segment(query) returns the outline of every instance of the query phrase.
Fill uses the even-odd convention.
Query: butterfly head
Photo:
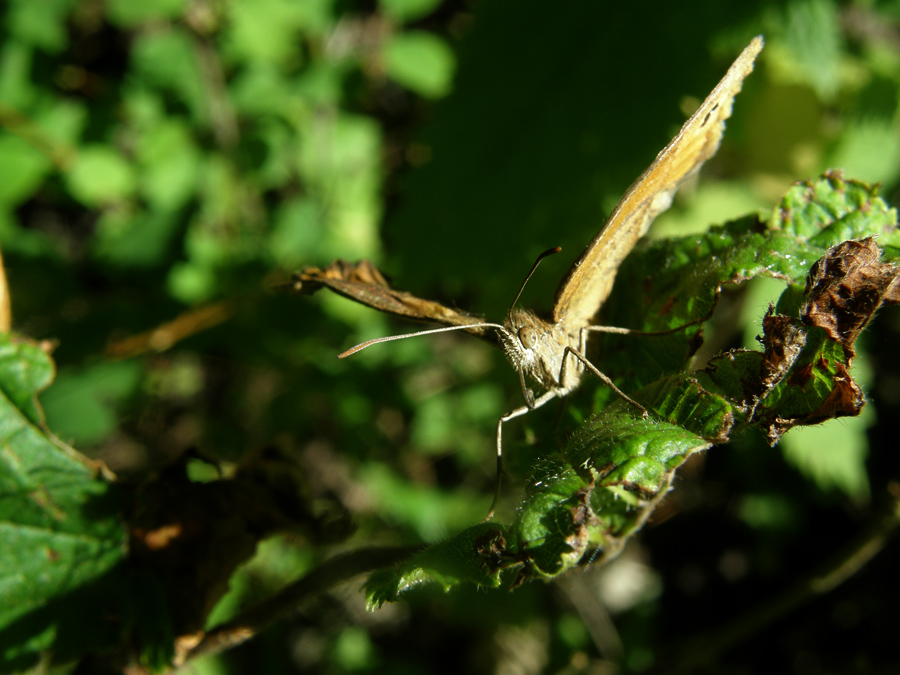
[[[509,361],[518,372],[528,376],[540,383],[546,389],[556,389],[560,387],[559,377],[565,343],[560,343],[557,327],[541,319],[532,312],[514,307],[509,313],[504,324],[504,331],[498,331],[501,344]]]

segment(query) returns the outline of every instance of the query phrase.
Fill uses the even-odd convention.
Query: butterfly
[[[492,332],[518,374],[526,404],[500,417],[497,428],[498,477],[500,472],[503,424],[576,389],[587,369],[647,416],[647,410],[620,390],[585,357],[590,332],[632,333],[627,329],[595,325],[591,321],[610,294],[619,267],[641,237],[645,235],[655,218],[669,207],[680,185],[717,152],[735,99],[764,44],[763,36],[756,36],[740,54],[717,85],[672,140],[625,193],[603,227],[566,274],[557,289],[549,322],[532,311],[516,307],[518,295],[503,324],[493,323],[392,288],[376,268],[366,261],[352,264],[340,260],[323,269],[308,267],[294,275],[293,288],[307,294],[324,287],[356,301],[397,316],[440,323],[445,327],[370,340],[340,354],[341,359],[379,342],[445,331],[462,330],[490,339]],[[538,383],[544,391],[536,398],[526,382],[530,379]],[[559,249],[551,249],[540,256],[527,277],[526,283],[542,258]],[[491,514],[499,495],[498,479]]]

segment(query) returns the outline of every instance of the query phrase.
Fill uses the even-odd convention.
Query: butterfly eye
[[[536,335],[534,329],[526,326],[519,329],[518,332],[518,337],[522,346],[526,349],[532,349],[535,345],[537,341]]]

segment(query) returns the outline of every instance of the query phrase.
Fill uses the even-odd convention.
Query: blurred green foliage
[[[526,290],[525,305],[547,307],[558,278],[594,233],[622,192],[647,165],[752,35],[765,33],[768,47],[739,97],[719,156],[655,228],[659,233],[681,233],[774,205],[792,181],[838,166],[850,177],[883,184],[882,195],[895,204],[900,174],[898,4],[887,0],[650,4],[491,2],[284,0],[9,0],[0,9],[0,238],[16,332],[55,343],[56,382],[41,397],[48,428],[118,474],[133,513],[171,503],[173,514],[193,513],[179,491],[211,486],[201,499],[214,523],[245,514],[251,534],[288,531],[237,573],[209,622],[223,621],[326,559],[335,546],[435,542],[480,520],[491,498],[494,421],[519,400],[515,377],[485,345],[446,336],[394,343],[339,362],[334,354],[362,340],[406,328],[335,297],[308,301],[271,292],[295,266],[368,257],[394,275],[396,286],[498,319],[537,252],[561,244],[565,253],[544,263]],[[326,672],[582,672],[617,662],[632,670],[660,662],[684,637],[775,594],[860,527],[898,470],[892,421],[900,404],[897,314],[886,311],[856,363],[873,373],[867,389],[875,405],[860,423],[830,422],[816,438],[770,448],[748,436],[687,464],[667,505],[680,517],[649,530],[620,567],[553,585],[530,584],[511,594],[416,589],[401,607],[365,615],[358,583],[324,596],[209,669]],[[790,634],[775,628],[729,655],[731,664],[793,663],[798,652],[838,673],[897,666],[890,629],[897,598],[894,556],[827,606],[793,617]],[[105,569],[122,551],[110,545],[119,535],[102,509],[96,515],[102,563],[68,581],[66,607],[83,610],[99,588],[134,600],[127,634],[100,634],[108,625],[68,619],[59,626],[97,628],[90,636],[66,633],[66,659],[94,647],[141,643],[146,666],[171,659],[171,617],[159,585]],[[537,453],[530,439],[564,439],[550,412],[509,432],[509,512]],[[0,634],[0,645],[21,669],[51,642],[45,623],[57,607],[35,596],[31,623]],[[722,329],[706,336],[717,347],[734,346],[744,326],[755,326],[779,291],[724,300]],[[616,612],[615,631],[602,621],[599,584],[638,589]],[[172,571],[198,598],[219,577],[205,569]],[[85,473],[65,513],[80,513],[96,480]],[[246,543],[231,539],[198,550],[231,559]],[[41,416],[28,397],[14,403],[39,431]],[[565,425],[591,411],[585,405],[564,412]],[[221,482],[248,489],[210,498]],[[11,569],[40,573],[27,555]],[[0,528],[4,552],[22,549]],[[143,514],[149,522],[167,523],[172,514]],[[106,599],[93,610],[109,618]],[[15,491],[4,482],[0,502]]]

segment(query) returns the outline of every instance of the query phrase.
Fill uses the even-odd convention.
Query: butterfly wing
[[[554,321],[574,332],[587,325],[609,295],[619,266],[640,238],[646,233],[655,217],[670,206],[675,193],[684,180],[699,170],[703,163],[716,153],[724,131],[725,121],[731,115],[733,99],[740,90],[743,81],[753,68],[754,61],[764,44],[762,36],[757,36],[742,52],[719,83],[673,139],[659,154],[650,166],[628,190],[616,206],[606,224],[572,267],[558,288],[553,313]]]
[[[481,323],[482,319],[460,312],[436,302],[417,297],[409,293],[392,289],[384,277],[372,263],[366,260],[355,263],[338,260],[325,268],[307,267],[293,275],[291,290],[310,295],[324,286],[342,296],[386,313],[412,320],[438,323],[447,326],[467,326]],[[465,330],[476,335],[493,339],[494,332],[479,326]]]

